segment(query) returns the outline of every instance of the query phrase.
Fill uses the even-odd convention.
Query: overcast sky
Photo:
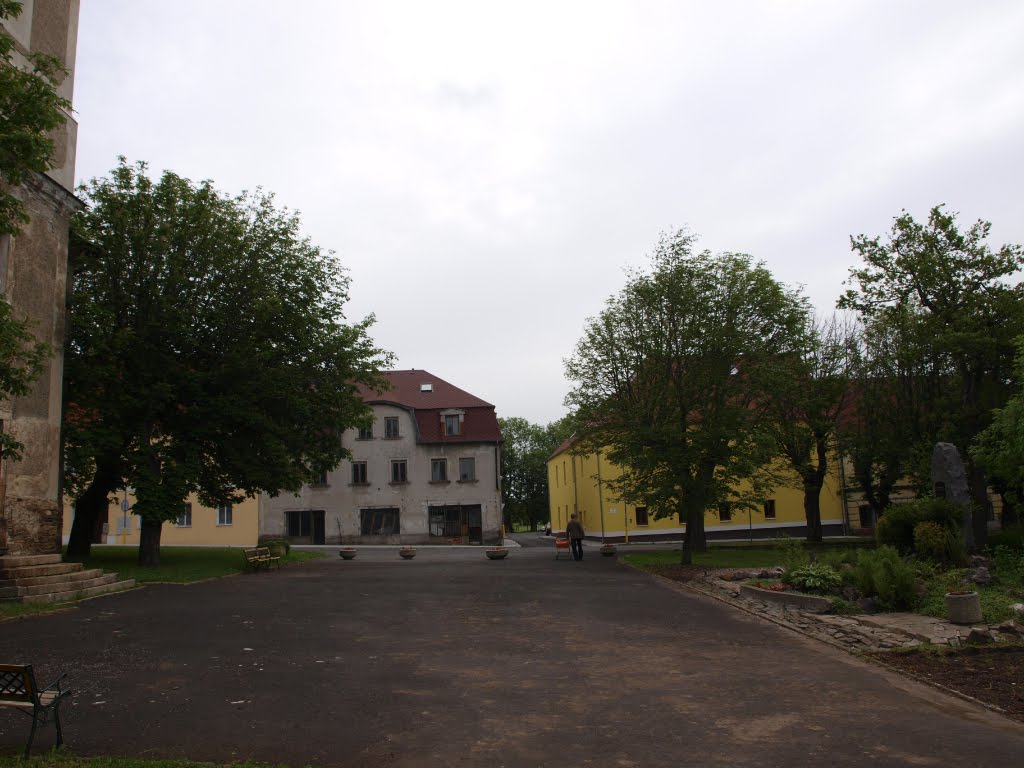
[[[767,2],[493,2],[292,0],[82,0],[74,99],[79,124],[77,178],[106,175],[121,155],[197,180],[210,178],[224,193],[264,187],[301,214],[306,235],[340,255],[351,276],[350,319],[376,314],[373,339],[396,355],[398,368],[422,368],[496,405],[499,415],[545,423],[565,414],[563,367],[586,323],[625,282],[624,268],[644,265],[661,233],[687,226],[700,236],[700,248],[751,253],[786,283],[802,285],[816,307],[830,313],[855,258],[848,247],[850,234],[883,235],[903,208],[922,220],[931,206],[945,202],[966,225],[981,217],[992,222],[992,245],[1024,241],[1024,6],[1019,0]]]

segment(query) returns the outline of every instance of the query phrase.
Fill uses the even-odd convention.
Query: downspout
[[[838,456],[837,461],[839,470],[840,482],[840,489],[843,519],[843,536],[849,536],[850,524],[847,488],[846,484],[845,467],[845,462],[843,456]]]
[[[604,543],[604,519],[605,519],[603,503],[603,492],[601,476],[600,457],[600,453],[599,450],[595,452],[597,467],[597,474],[599,501],[599,516],[601,521],[602,535],[602,543]]]

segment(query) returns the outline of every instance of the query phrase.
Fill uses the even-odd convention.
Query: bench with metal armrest
[[[0,664],[0,707],[11,707],[23,712],[32,718],[32,725],[24,756],[28,758],[38,725],[47,725],[52,720],[56,728],[56,743],[59,748],[63,743],[61,725],[59,717],[59,707],[62,700],[70,695],[71,691],[61,687],[62,680],[67,676],[63,674],[52,683],[42,688],[37,685],[32,665]]]

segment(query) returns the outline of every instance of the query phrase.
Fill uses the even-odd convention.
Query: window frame
[[[720,522],[726,523],[728,522],[732,522],[732,505],[729,501],[718,503],[718,513]]]
[[[459,414],[446,414],[443,416],[444,420],[444,431],[446,436],[457,436],[461,434],[461,419]]]
[[[179,514],[175,521],[176,528],[192,528],[192,505],[190,501],[183,504],[183,510]]]
[[[391,484],[408,484],[408,461],[405,459],[392,459],[390,463],[391,467]],[[396,478],[396,471],[401,476]]]
[[[356,439],[365,441],[374,439],[373,432],[373,426],[371,425],[370,427],[366,428],[361,427],[357,428],[357,434]]]
[[[765,520],[777,520],[777,508],[775,499],[766,499],[763,504],[763,512]]]
[[[384,536],[401,535],[401,509],[397,507],[369,507],[360,509],[360,536]],[[386,517],[393,516],[393,529],[386,532],[380,532]],[[378,523],[374,533],[374,522]],[[366,523],[369,517],[369,524]]]
[[[229,503],[224,505],[218,505],[216,510],[217,516],[217,527],[228,527],[233,525],[233,505]]]
[[[467,483],[477,482],[476,467],[475,457],[459,457],[458,462],[458,474],[459,478],[458,482]],[[466,476],[463,469],[466,464],[471,468],[471,472]]]
[[[368,474],[368,467],[366,461],[351,461],[351,485],[369,485]]]
[[[431,458],[431,466],[430,483],[449,483],[447,468],[447,458],[443,457],[439,458]],[[437,466],[441,468],[440,473],[436,471]]]
[[[395,416],[386,416],[384,419],[384,439],[399,439],[401,436],[399,420],[399,417]]]
[[[650,522],[648,508],[646,507],[636,507],[634,511],[635,523],[638,527],[649,527]],[[640,522],[642,518],[643,522]]]

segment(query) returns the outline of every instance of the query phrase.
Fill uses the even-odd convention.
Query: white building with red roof
[[[296,544],[492,544],[501,538],[500,452],[502,439],[494,406],[425,371],[412,369],[384,373],[391,389],[381,392],[363,389],[360,394],[374,411],[374,422],[368,430],[348,429],[341,437],[352,457],[297,494],[260,499],[260,537],[283,537]]]

